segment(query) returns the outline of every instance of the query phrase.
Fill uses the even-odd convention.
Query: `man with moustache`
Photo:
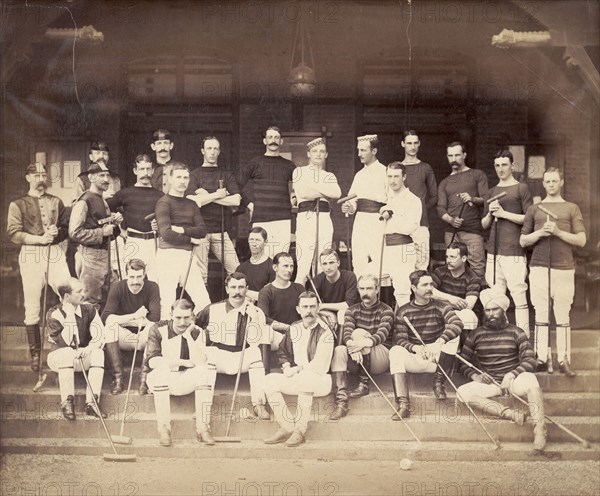
[[[209,305],[198,314],[196,324],[205,330],[207,337],[207,354],[209,361],[216,366],[217,374],[236,375],[240,366],[242,352],[244,348],[241,373],[248,373],[252,408],[256,417],[267,421],[270,417],[265,406],[266,401],[263,388],[265,373],[270,372],[270,352],[269,331],[264,313],[257,307],[246,302],[247,285],[244,274],[235,272],[226,278],[225,285],[228,298],[223,301]]]
[[[266,230],[260,227],[255,227],[250,230],[248,237],[248,243],[251,255],[250,259],[242,263],[236,268],[236,272],[244,273],[248,286],[246,297],[257,303],[259,291],[268,284],[274,281],[275,277],[275,273],[273,269],[273,261],[266,253],[265,247],[268,237]]]
[[[172,162],[171,152],[174,146],[170,132],[163,129],[159,129],[153,133],[150,147],[156,154],[156,166],[153,171],[151,183],[154,188],[166,194],[170,191],[170,174]]]
[[[366,372],[373,374],[381,374],[389,369],[389,353],[384,344],[389,334],[393,330],[394,316],[393,310],[378,298],[379,289],[378,278],[371,274],[363,274],[358,279],[358,290],[361,301],[348,308],[345,315],[342,333],[342,344],[335,347],[331,368],[334,384],[336,408],[329,416],[329,420],[338,420],[348,414],[348,397],[357,398],[369,394],[369,378]],[[352,360],[349,364],[358,377],[358,386],[348,394],[347,389],[347,375],[349,366],[348,355]]]
[[[111,394],[119,394],[123,391],[121,354],[119,350],[133,350],[138,342],[137,350],[144,350],[147,342],[149,327],[160,319],[160,297],[158,285],[154,282],[146,279],[146,265],[142,260],[133,258],[126,263],[126,278],[112,286],[108,296],[106,304],[101,316],[104,323],[108,342],[116,342],[118,347],[111,345],[106,348],[108,353],[118,353],[110,359],[119,368],[119,375],[111,387]],[[143,368],[140,378],[140,394],[147,394],[146,376],[148,371]]]
[[[101,160],[103,161],[108,165],[110,157],[108,145],[102,141],[94,141],[91,145],[89,152],[89,163],[90,165]],[[89,179],[85,174],[77,176],[75,183],[75,201],[86,191],[90,189],[91,184]],[[119,177],[111,172],[109,188],[103,193],[103,197],[106,199],[113,197],[121,188],[121,183]]]
[[[557,168],[551,167],[543,173],[543,185],[547,195],[540,204],[530,206],[525,215],[520,241],[522,247],[534,246],[530,264],[529,280],[531,291],[531,300],[535,310],[535,333],[534,346],[538,359],[538,370],[547,369],[549,338],[549,295],[552,300],[552,308],[556,323],[556,342],[560,371],[569,377],[577,375],[570,367],[571,347],[570,311],[574,296],[575,263],[573,256],[573,247],[584,247],[587,239],[582,215],[578,206],[563,199],[561,193],[564,182],[563,173]],[[537,207],[541,207],[557,216],[553,218]],[[547,295],[549,282],[551,294]]]
[[[210,414],[213,401],[216,376],[216,369],[207,353],[205,331],[194,324],[193,304],[186,299],[175,300],[171,307],[171,319],[162,320],[153,325],[149,332],[146,354],[144,365],[153,370],[148,374],[148,384],[153,392],[160,446],[171,446],[171,417],[170,396],[184,396],[193,392],[195,396],[195,425],[198,442],[211,446],[215,444],[210,431]]]
[[[356,214],[352,232],[352,261],[354,272],[361,275],[366,269],[370,260],[378,267],[383,233],[383,225],[379,220],[379,212],[381,208],[387,201],[387,186],[386,167],[377,160],[378,145],[379,141],[377,135],[365,135],[357,138],[357,153],[363,167],[355,176],[348,194],[358,194],[355,199],[347,201],[342,204],[342,213],[351,215]]]
[[[298,202],[298,211],[296,227],[296,255],[298,266],[296,282],[300,284],[305,284],[316,254],[321,253],[325,248],[330,248],[333,236],[333,226],[330,215],[330,206],[329,199],[336,199],[341,197],[341,190],[334,174],[325,170],[325,162],[328,155],[324,138],[318,138],[306,144],[309,161],[308,166],[296,168],[294,172],[293,183]]]
[[[420,141],[417,133],[413,130],[406,130],[403,134],[403,138],[401,145],[404,149],[405,155],[402,163],[405,167],[406,176],[405,185],[412,193],[419,197],[422,203],[422,216],[420,222],[420,226],[412,235],[415,244],[417,257],[417,269],[427,270],[429,265],[430,251],[430,237],[428,215],[429,210],[437,205],[437,184],[433,170],[429,164],[421,161],[418,157],[418,153],[420,148]]]
[[[216,164],[220,153],[220,142],[215,136],[208,136],[203,139],[201,152],[204,158],[202,166],[190,172],[190,182],[186,194],[188,198],[194,200],[201,211],[207,230],[207,234],[195,252],[204,278],[205,285],[208,281],[208,263],[209,251],[211,251],[223,265],[227,274],[234,272],[239,263],[235,248],[227,231],[231,222],[231,211],[228,207],[239,206],[241,199],[238,186],[233,173],[225,171]],[[224,254],[225,260],[221,260],[221,243],[224,243]],[[222,224],[222,216],[224,216],[224,230],[221,234]],[[224,187],[219,186],[221,181]]]
[[[40,302],[45,284],[49,284],[56,293],[59,284],[70,277],[64,253],[59,245],[68,235],[68,216],[63,203],[58,197],[48,194],[47,172],[43,164],[36,163],[27,166],[24,177],[30,186],[27,194],[10,203],[8,210],[7,233],[11,242],[21,246],[19,257],[19,267],[23,288],[25,312],[25,323],[31,359],[30,366],[33,371],[39,371],[41,340],[39,325],[40,315]],[[51,261],[51,267],[47,264]]]
[[[265,444],[285,443],[289,447],[295,447],[304,443],[314,397],[326,396],[331,391],[331,378],[328,372],[332,356],[334,341],[333,335],[327,326],[322,325],[317,318],[319,307],[316,295],[310,291],[299,294],[296,311],[301,315],[302,321],[294,324],[286,333],[278,352],[278,358],[283,374],[269,374],[265,379],[265,393],[274,413],[275,419],[279,426],[278,431],[272,436],[264,440]],[[282,394],[297,395],[296,416],[291,415]]]
[[[530,414],[534,424],[534,441],[533,446],[536,451],[543,451],[546,444],[546,432],[543,395],[537,379],[534,373],[536,365],[535,354],[525,332],[517,326],[509,324],[506,314],[509,304],[508,297],[494,289],[482,290],[480,297],[485,313],[482,326],[469,333],[461,351],[460,355],[472,363],[476,357],[483,374],[463,364],[462,369],[465,376],[472,381],[459,387],[457,391],[457,398],[484,412],[488,415],[514,421],[518,425],[523,425],[527,414],[491,400],[495,396],[512,394],[526,397],[530,407]]]
[[[452,171],[450,175],[441,182],[438,188],[438,198],[437,211],[440,218],[447,223],[446,230],[444,237],[446,246],[452,241],[459,241],[465,243],[468,247],[470,264],[474,272],[483,280],[485,269],[485,254],[481,223],[481,213],[484,202],[484,196],[488,190],[488,182],[484,171],[468,168],[465,162],[467,154],[464,145],[459,142],[453,142],[447,145],[447,157]]]
[[[185,163],[173,162],[170,166],[170,189],[156,204],[155,211],[159,234],[159,247],[155,262],[155,273],[161,296],[161,318],[166,318],[170,312],[168,301],[180,295],[175,295],[178,284],[185,285],[185,289],[198,308],[203,308],[211,302],[199,266],[192,260],[194,247],[202,243],[202,239],[206,234],[206,230],[202,216],[195,202],[184,196],[189,184],[189,169]]]
[[[485,202],[482,223],[483,230],[491,229],[486,247],[487,251],[487,263],[485,277],[489,287],[498,286],[498,290],[504,293],[509,289],[515,305],[515,324],[529,336],[529,309],[527,299],[527,265],[525,251],[519,244],[520,235],[526,212],[533,202],[527,184],[518,182],[513,176],[513,154],[508,150],[501,150],[496,155],[494,161],[494,168],[499,180],[498,184],[487,192],[486,199],[494,197],[499,194],[505,194],[505,196],[490,203]]]
[[[396,309],[395,322],[394,345],[389,352],[390,370],[397,409],[400,416],[393,414],[392,421],[410,416],[410,406],[407,373],[434,373],[433,391],[437,400],[446,400],[445,383],[445,375],[438,369],[437,364],[449,375],[453,366],[463,324],[450,305],[442,301],[433,298],[434,287],[432,278],[426,270],[416,270],[410,276],[411,288],[414,294],[414,300]],[[404,317],[407,317],[419,334],[425,345],[416,337],[405,322]]]
[[[103,197],[103,193],[108,189],[110,182],[110,172],[105,163],[101,161],[91,165],[86,173],[91,183],[90,189],[77,200],[72,209],[69,225],[69,233],[70,239],[79,244],[78,250],[79,258],[81,262],[78,276],[84,287],[84,302],[92,304],[99,308],[103,305],[112,279],[116,280],[109,266],[109,247],[112,238],[119,234],[119,225],[124,217],[119,213],[111,213],[109,206]]]
[[[238,178],[238,183],[242,191],[242,197],[243,205],[248,207],[252,227],[262,227],[269,233],[268,250],[269,257],[279,252],[288,250],[291,240],[291,207],[297,203],[293,192],[292,177],[296,166],[290,161],[280,156],[280,147],[283,142],[280,129],[275,126],[269,126],[263,134],[263,143],[266,148],[264,155],[252,158],[247,164],[241,166]]]
[[[154,213],[156,202],[163,196],[161,192],[152,187],[151,181],[153,170],[153,165],[148,155],[142,154],[136,157],[133,171],[137,179],[136,183],[132,186],[119,191],[107,201],[111,211],[122,211],[127,238],[122,259],[126,263],[133,258],[142,259],[147,267],[151,267],[157,251],[157,240],[156,236],[157,226],[156,220],[149,221],[145,218]]]

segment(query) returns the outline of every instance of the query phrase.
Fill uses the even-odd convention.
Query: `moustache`
[[[448,164],[452,167],[458,167],[461,165],[458,162],[454,161],[452,162],[451,162]]]

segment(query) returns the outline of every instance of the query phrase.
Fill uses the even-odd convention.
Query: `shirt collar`
[[[73,313],[77,316],[82,317],[81,308],[80,304],[75,307],[75,306],[70,303],[67,302],[63,303],[63,310],[67,313]]]
[[[244,304],[237,308],[232,305],[229,301],[229,299],[225,299],[224,301],[225,301],[226,312],[231,312],[231,311],[239,313],[243,315],[246,314],[247,310],[247,306],[248,305]]]
[[[217,168],[218,166],[218,164],[210,164],[206,162],[205,161],[202,165],[202,167],[209,168]]]

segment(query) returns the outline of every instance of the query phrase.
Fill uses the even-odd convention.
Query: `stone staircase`
[[[315,399],[306,444],[292,450],[283,445],[265,446],[261,440],[276,431],[275,421],[261,421],[239,417],[240,408],[251,406],[247,375],[242,375],[230,436],[242,437],[242,443],[221,443],[211,448],[196,443],[192,414],[194,410],[193,395],[172,398],[173,426],[173,447],[161,448],[157,440],[152,396],[140,396],[137,392],[141,356],[138,356],[128,410],[124,413],[125,395],[113,396],[108,393],[110,378],[106,373],[101,405],[109,416],[107,424],[112,434],[118,434],[122,418],[125,413],[125,435],[133,437],[132,446],[116,446],[119,453],[135,452],[139,457],[224,458],[284,458],[397,460],[407,456],[414,460],[432,461],[445,460],[505,460],[512,461],[545,459],[600,460],[600,332],[596,330],[578,330],[573,333],[573,363],[579,375],[573,379],[558,375],[539,374],[538,378],[545,393],[546,414],[591,443],[593,447],[586,449],[553,424],[548,423],[548,447],[545,455],[534,455],[531,448],[533,435],[531,422],[521,427],[510,422],[480,415],[481,420],[494,438],[500,441],[501,448],[497,450],[465,406],[456,402],[451,386],[447,385],[449,397],[444,403],[436,401],[431,390],[432,376],[427,374],[410,376],[412,415],[407,422],[422,442],[417,444],[403,423],[390,421],[391,408],[372,386],[370,396],[350,401],[351,411],[347,417],[337,422],[326,421],[326,417],[334,408],[333,396]],[[32,391],[38,376],[29,369],[25,329],[19,326],[2,326],[0,355],[0,394],[1,450],[5,453],[62,454],[98,455],[111,450],[100,423],[83,415],[85,385],[82,374],[76,374],[76,422],[68,422],[62,418],[56,373],[50,372],[44,386],[37,394]],[[224,436],[235,377],[218,376],[213,407],[212,424],[213,436]],[[393,396],[389,373],[374,378],[392,402]],[[522,408],[522,404],[511,398],[500,398],[501,402]],[[465,382],[462,376],[455,374],[452,378],[458,386]],[[124,363],[131,363],[132,353],[124,353]]]

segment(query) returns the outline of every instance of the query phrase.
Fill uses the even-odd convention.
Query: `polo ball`
[[[404,458],[400,461],[400,468],[403,470],[410,470],[412,466],[412,462],[410,459]]]

